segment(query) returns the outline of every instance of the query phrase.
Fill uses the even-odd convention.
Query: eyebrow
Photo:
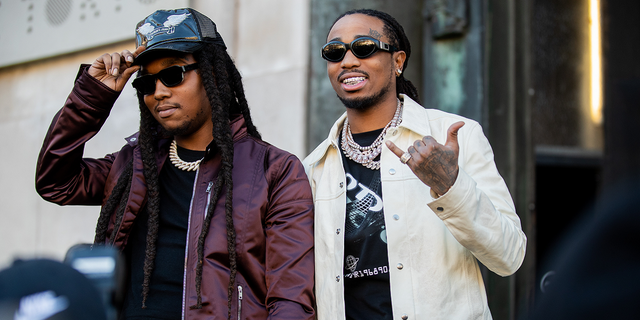
[[[356,35],[355,34],[354,39],[365,37],[372,38],[370,35]],[[334,38],[329,40],[328,42],[335,41],[341,41],[341,38],[340,37],[336,37]]]

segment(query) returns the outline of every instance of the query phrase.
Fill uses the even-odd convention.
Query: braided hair
[[[407,70],[408,61],[411,55],[411,46],[409,40],[404,31],[403,27],[399,24],[397,20],[387,13],[372,9],[355,9],[346,12],[338,17],[334,22],[332,26],[343,17],[354,14],[361,14],[377,18],[384,23],[383,33],[389,38],[389,44],[395,47],[400,51],[404,51],[406,55],[402,70]],[[408,80],[404,76],[404,74],[400,74],[396,80],[396,94],[405,94],[415,101],[420,103],[418,92],[415,86]]]
[[[228,286],[228,319],[231,315],[231,301],[237,270],[236,247],[236,236],[233,219],[233,183],[232,174],[234,151],[230,122],[232,115],[241,114],[244,118],[249,135],[259,139],[262,138],[252,120],[242,85],[242,78],[231,58],[223,47],[213,44],[207,44],[192,54],[199,65],[199,71],[204,89],[212,109],[213,140],[222,157],[220,173],[213,185],[213,191],[210,195],[212,203],[217,203],[224,189],[226,193],[225,208],[227,243],[229,258],[230,279]],[[154,265],[159,224],[159,177],[156,159],[158,140],[167,134],[153,116],[144,102],[144,96],[138,93],[138,97],[141,117],[140,125],[139,142],[142,158],[144,175],[147,185],[147,199],[148,227],[144,266],[144,278],[142,286],[142,308],[146,308],[146,302],[149,292],[149,284]],[[125,167],[107,200],[101,210],[96,228],[95,243],[104,244],[109,238],[109,243],[113,246],[117,232],[121,224],[131,188],[133,165],[133,158]],[[215,205],[210,205],[197,243],[196,288],[198,301],[190,309],[202,309],[202,278],[204,254],[204,245],[210,226]],[[115,223],[112,231],[107,239],[107,232],[110,218],[115,212]]]

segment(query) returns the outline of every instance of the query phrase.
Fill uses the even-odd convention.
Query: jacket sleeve
[[[459,141],[461,150],[460,169],[456,182],[446,194],[428,204],[431,209],[437,214],[460,244],[472,252],[476,258],[492,271],[501,276],[507,276],[515,273],[522,263],[525,255],[527,238],[521,229],[520,220],[516,213],[513,201],[506,185],[496,168],[492,150],[479,125],[474,124],[466,135]]]
[[[267,289],[266,305],[269,311],[269,319],[313,319],[315,302],[313,289],[314,283],[313,221],[313,204],[311,192],[308,180],[301,162],[293,155],[288,155],[286,161],[280,161],[281,165],[276,168],[269,168],[268,174],[270,178],[270,196],[267,213],[265,218],[267,246],[266,251],[266,270],[265,274]]]
[[[107,87],[87,73],[88,66],[83,65],[80,70],[73,89],[61,110],[55,115],[46,135],[37,161],[36,174],[36,189],[43,199],[61,205],[73,204],[78,205],[100,205],[102,201],[105,183],[115,155],[109,155],[101,159],[93,159],[83,158],[84,144],[97,133],[106,120],[114,103],[118,97],[119,93]]]

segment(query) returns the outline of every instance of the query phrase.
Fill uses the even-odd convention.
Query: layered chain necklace
[[[372,170],[380,170],[380,161],[374,161],[375,158],[379,156],[382,150],[382,143],[389,128],[393,128],[399,125],[402,120],[402,103],[398,98],[397,103],[397,107],[394,116],[390,122],[385,126],[380,134],[370,146],[360,146],[353,138],[347,118],[344,123],[342,133],[341,147],[346,157]]]
[[[182,170],[187,171],[195,171],[198,169],[199,165],[203,159],[198,160],[193,162],[188,162],[183,160],[178,156],[177,149],[177,144],[175,138],[171,144],[169,152],[169,157],[172,164],[176,167]]]

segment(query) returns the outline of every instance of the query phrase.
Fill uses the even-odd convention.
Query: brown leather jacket
[[[234,143],[233,198],[233,217],[237,234],[236,246],[238,266],[232,310],[233,318],[244,319],[310,319],[314,317],[313,205],[310,187],[302,165],[296,157],[248,135],[243,118],[239,117],[231,122]],[[108,197],[126,163],[133,157],[133,175],[131,191],[121,227],[115,235],[115,245],[124,248],[136,217],[146,200],[146,188],[137,134],[127,138],[127,144],[118,152],[99,159],[82,158],[84,145],[104,124],[118,94],[87,74],[84,67],[80,71],[74,87],[64,106],[55,116],[46,137],[38,159],[36,175],[36,189],[44,199],[62,205],[101,205]],[[196,245],[208,203],[211,182],[216,178],[221,156],[214,151],[208,150],[197,174],[189,217],[188,240],[186,248],[185,281],[183,285],[183,312],[185,319],[227,319],[227,285],[229,281],[228,256],[224,212],[224,194],[219,198],[205,245],[202,287],[203,309],[193,310],[188,307],[196,304],[195,273],[197,254]],[[158,167],[162,167],[168,154],[169,139],[159,142],[157,159]],[[107,234],[111,234],[113,218]]]

